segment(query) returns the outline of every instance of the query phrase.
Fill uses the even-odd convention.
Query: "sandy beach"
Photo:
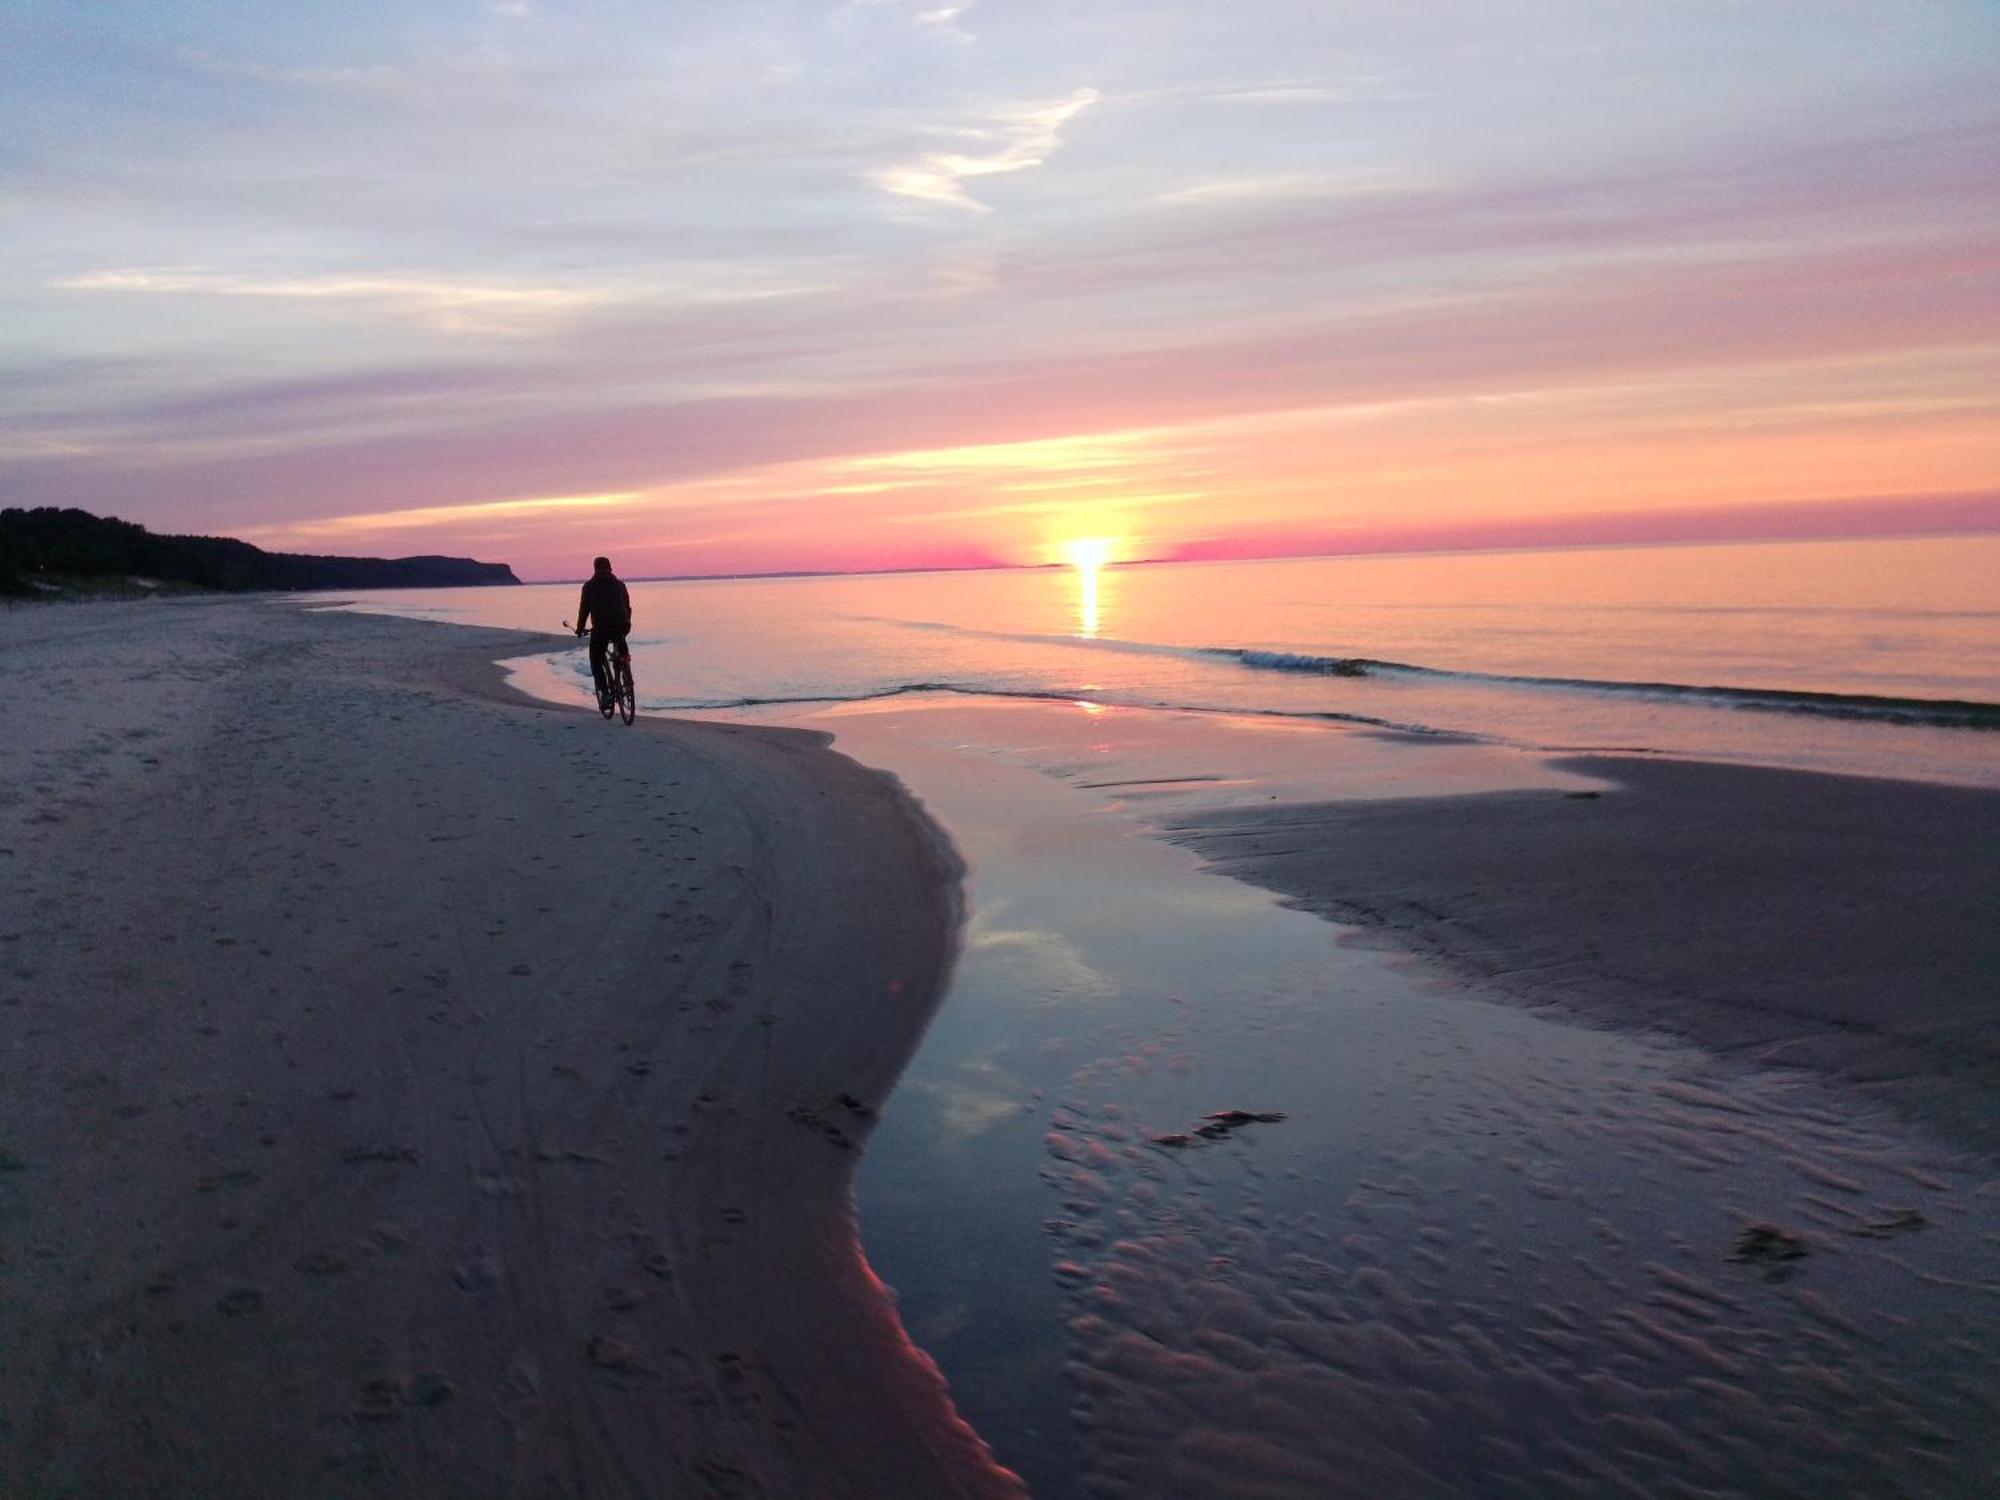
[[[647,722],[631,730],[513,696],[490,661],[547,639],[307,611],[282,601],[195,601],[5,611],[4,918],[0,939],[5,1095],[0,1102],[0,1489],[11,1495],[1010,1495],[1019,1489],[960,1420],[858,1250],[848,1180],[879,1103],[920,1037],[952,962],[958,913],[953,855],[893,785],[801,734]]]
[[[867,705],[812,721],[923,792],[972,862],[982,908],[965,921],[959,853],[897,781],[828,748],[826,733],[645,717],[632,729],[515,692],[494,660],[550,651],[550,637],[246,601],[191,600],[0,613],[9,719],[0,747],[0,1067],[0,1487],[6,1494],[928,1496],[1025,1494],[1007,1455],[1048,1495],[1530,1495],[1670,1480],[1728,1494],[1775,1475],[1873,1486],[1920,1463],[1909,1494],[1972,1495],[1991,1446],[1982,1317],[1990,1293],[1994,796],[1971,790],[1621,758],[1554,762],[1472,743],[1070,706]],[[853,1177],[885,1106],[884,1239],[902,1306],[863,1255]],[[1807,1236],[1812,1271],[1798,1288],[1730,1255],[1745,1220],[1769,1215]],[[1189,1134],[1212,1108],[1245,1105],[1274,1117],[1214,1141]],[[991,1413],[996,1456],[956,1409],[939,1364]],[[1591,1019],[1599,1033],[1526,1013],[1519,1000]]]

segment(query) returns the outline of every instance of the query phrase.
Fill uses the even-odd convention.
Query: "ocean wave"
[[[2000,730],[2000,704],[1975,700],[1943,699],[1820,691],[1484,672],[1381,659],[1258,647],[1221,646],[1195,647],[1111,637],[1084,637],[1068,634],[993,631],[946,622],[884,619],[874,622],[988,640],[1064,647],[1084,652],[1176,656],[1189,660],[1226,661],[1249,669],[1334,677],[1414,680],[1614,696],[1745,711],[1799,714],[1916,727],[1983,730]]]
[[[940,681],[920,681],[849,693],[755,696],[724,699],[646,701],[646,709],[667,712],[716,712],[813,704],[865,703],[912,695],[933,694],[1009,701],[1066,703],[1184,713],[1329,722],[1452,742],[1489,739],[1462,731],[1362,714],[1329,710],[1299,710],[1160,699],[1118,694],[1098,688],[1054,689],[1007,688]]]
[[[1360,678],[1369,674],[1370,669],[1393,665],[1364,658],[1331,657],[1281,651],[1240,648],[1203,648],[1203,654],[1235,659],[1245,666],[1274,670]]]
[[[1132,639],[986,630],[940,621],[882,620],[907,628],[1003,642],[1064,647],[1080,652],[1179,657],[1190,662],[1224,663],[1251,671],[1588,695],[1719,709],[1812,716],[1897,726],[1955,730],[2000,730],[2000,703],[1808,690],[1484,672],[1361,656],[1242,646],[1195,647]],[[1225,701],[1203,701],[1203,690],[1192,682],[1162,695],[1125,691],[1110,685],[1070,686],[940,679],[922,679],[867,687],[648,702],[655,710],[706,712],[867,701],[930,693],[1021,701],[1078,701],[1121,707],[1330,721],[1426,736],[1461,735],[1465,730],[1330,708],[1303,709]]]
[[[1475,672],[1359,657],[1339,657],[1251,648],[1203,647],[1205,656],[1236,661],[1247,668],[1348,677],[1395,677],[1614,695],[1754,711],[1804,714],[1936,728],[2000,729],[2000,704],[1970,700],[1917,698],[1815,691]]]

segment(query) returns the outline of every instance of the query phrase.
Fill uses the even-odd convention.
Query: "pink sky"
[[[604,550],[630,575],[1045,561],[1087,536],[1126,556],[1231,556],[1308,550],[2000,529],[2000,79],[1990,13],[1979,7],[1686,3],[1387,6],[960,4],[843,0],[789,7],[589,11],[538,3],[463,7],[420,26],[389,4],[232,25],[227,5],[75,7],[35,0],[14,9],[0,56],[0,120],[15,148],[0,168],[0,490],[8,504],[63,504],[300,551],[477,554],[531,577],[571,577]]]

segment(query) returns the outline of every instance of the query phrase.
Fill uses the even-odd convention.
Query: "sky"
[[[626,576],[1049,562],[1087,541],[1112,558],[2000,529],[2000,5],[1993,0],[678,0],[347,0],[342,5],[0,0],[0,504],[79,506],[167,531],[238,535],[271,548],[380,555],[445,552],[510,562],[523,577],[573,578],[606,551]]]

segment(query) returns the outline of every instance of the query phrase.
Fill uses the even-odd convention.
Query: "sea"
[[[805,706],[913,695],[988,700],[1053,700],[1375,727],[1557,751],[1652,752],[1855,774],[1992,785],[2000,771],[2000,536],[1369,556],[860,575],[633,581],[635,672],[642,711],[747,718],[791,716]],[[557,632],[576,609],[576,585],[371,593],[357,608]],[[588,664],[572,649],[513,664],[520,686],[564,701],[588,699]]]

